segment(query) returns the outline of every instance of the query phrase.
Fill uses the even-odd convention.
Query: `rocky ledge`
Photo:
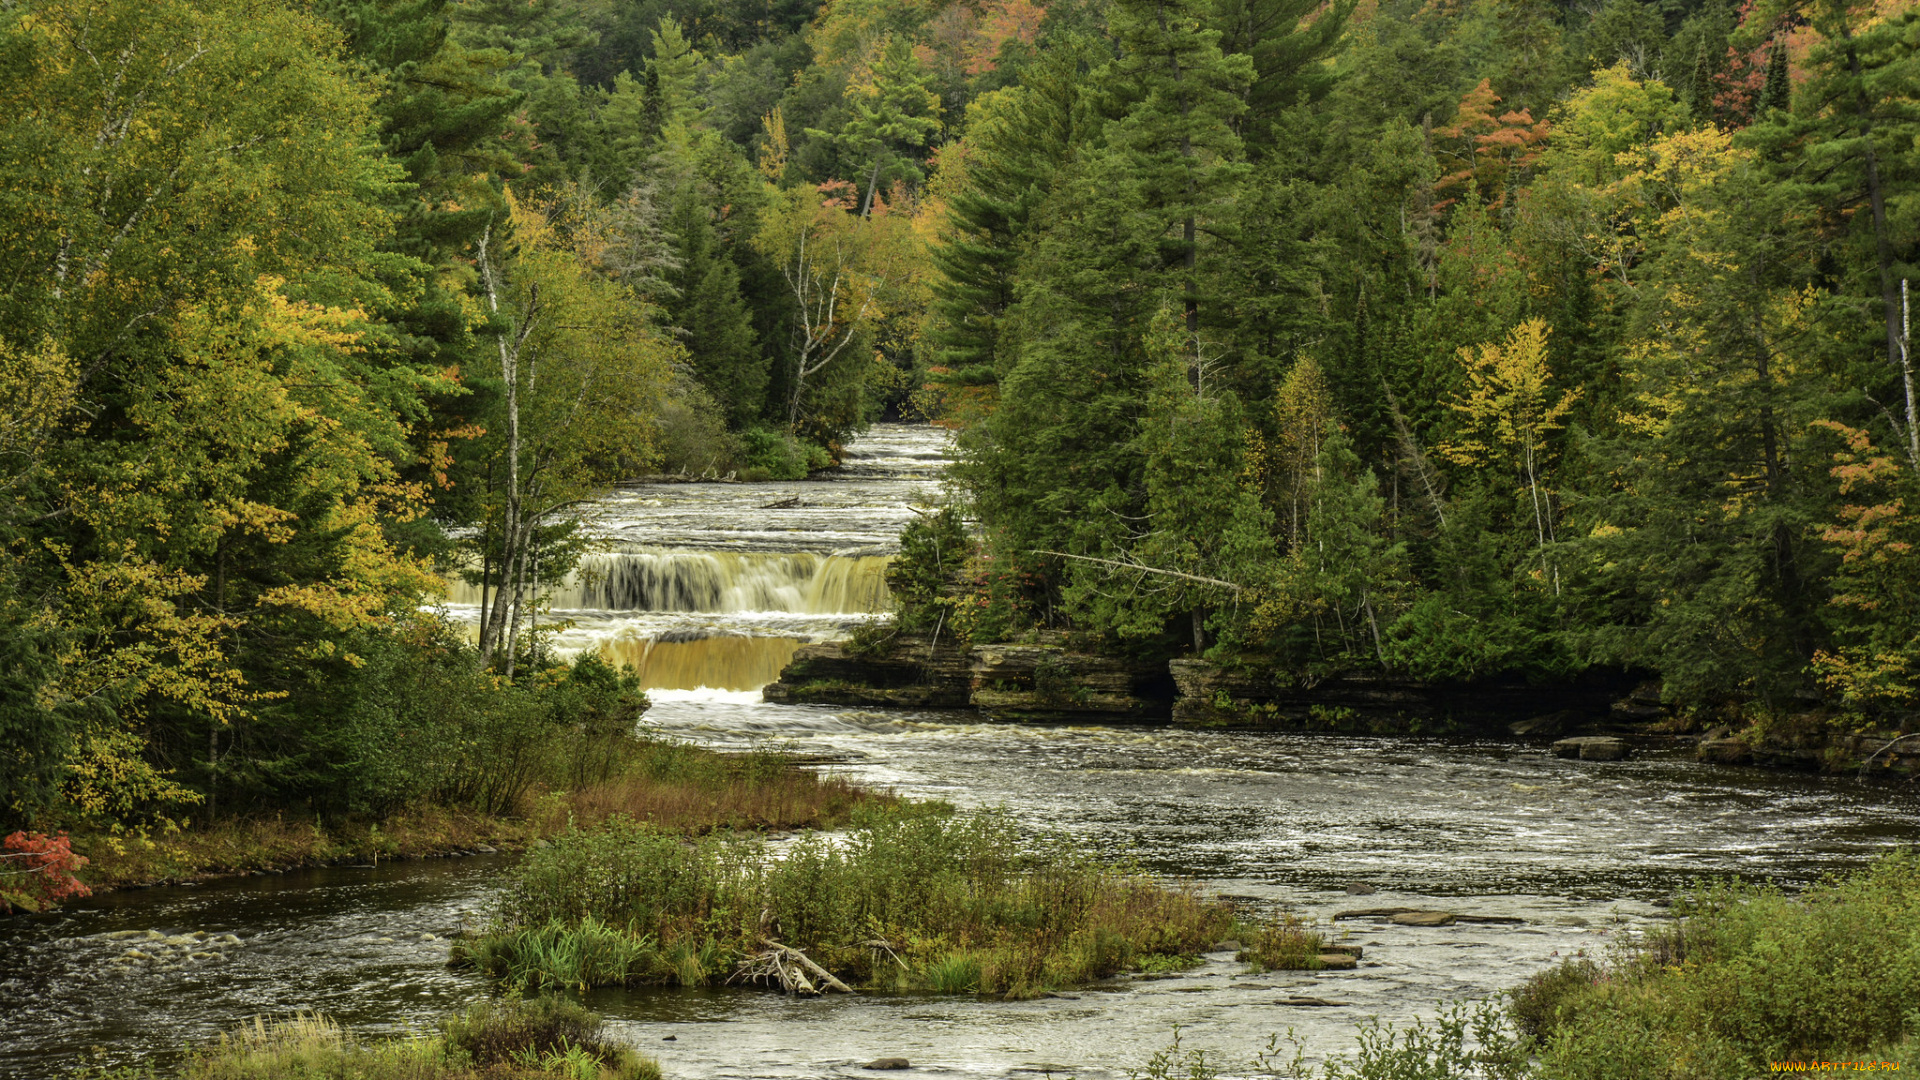
[[[1197,727],[1240,727],[1260,730],[1327,731],[1379,734],[1436,734],[1505,728],[1555,709],[1573,723],[1607,715],[1625,688],[1618,678],[1599,677],[1545,688],[1520,681],[1486,681],[1458,684],[1436,684],[1381,675],[1348,674],[1306,683],[1275,672],[1236,670],[1198,659],[1175,659],[1168,667],[1179,692],[1172,711],[1175,723]]]
[[[777,681],[763,689],[763,698],[771,702],[935,708],[975,708],[996,719],[1016,721],[1057,721],[1079,719],[1165,719],[1170,711],[1172,687],[1162,667],[1072,651],[1064,643],[1000,644],[962,648],[902,634],[879,648],[861,649],[845,642],[802,646]]]

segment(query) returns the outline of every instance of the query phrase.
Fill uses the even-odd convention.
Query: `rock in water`
[[[1344,952],[1324,952],[1317,957],[1321,968],[1329,970],[1347,970],[1354,969],[1358,962],[1356,957]]]
[[[1291,997],[1280,1000],[1277,1004],[1296,1007],[1338,1007],[1347,1004],[1346,1002],[1336,1001],[1312,997]]]
[[[1345,886],[1346,895],[1373,895],[1377,890],[1373,886],[1363,883],[1350,883]]]
[[[1451,925],[1456,922],[1456,916],[1453,912],[1437,911],[1409,911],[1391,915],[1390,920],[1392,924],[1422,927],[1435,927]]]
[[[1234,939],[1227,939],[1214,944],[1211,951],[1218,952],[1240,952],[1244,947],[1243,943]]]
[[[898,1057],[877,1058],[861,1067],[870,1070],[905,1070],[911,1068],[909,1059]]]
[[[1552,744],[1551,751],[1556,757],[1593,761],[1615,761],[1625,759],[1628,755],[1627,745],[1620,739],[1608,736],[1585,736],[1558,740]]]

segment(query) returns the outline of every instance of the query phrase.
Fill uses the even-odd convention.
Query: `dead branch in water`
[[[851,994],[853,990],[797,949],[763,938],[766,950],[742,960],[728,982],[751,981],[770,985],[777,982],[784,993],[809,996],[817,995],[829,990]]]

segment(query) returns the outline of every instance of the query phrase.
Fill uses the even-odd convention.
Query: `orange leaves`
[[[1434,134],[1455,144],[1450,152],[1460,166],[1435,183],[1435,192],[1454,190],[1464,193],[1468,181],[1473,181],[1489,207],[1504,204],[1513,170],[1530,168],[1539,158],[1551,126],[1545,121],[1535,121],[1527,109],[1496,114],[1496,106],[1503,100],[1494,92],[1488,79],[1484,79],[1462,98],[1454,123]],[[1457,194],[1435,204],[1438,209],[1459,199]]]

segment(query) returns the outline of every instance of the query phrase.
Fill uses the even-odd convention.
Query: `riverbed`
[[[1285,910],[1320,920],[1359,906],[1441,908],[1523,921],[1420,928],[1349,919],[1333,924],[1365,953],[1355,971],[1248,975],[1224,953],[1175,978],[1127,979],[1024,1003],[897,994],[793,1001],[761,990],[598,990],[589,1002],[674,1078],[853,1076],[874,1056],[907,1056],[919,1072],[960,1077],[1124,1076],[1181,1028],[1183,1044],[1217,1051],[1231,1068],[1291,1028],[1312,1057],[1351,1047],[1355,1026],[1374,1015],[1394,1023],[1511,987],[1558,956],[1598,950],[1667,916],[1663,901],[1698,877],[1729,874],[1795,888],[1920,836],[1920,800],[1909,788],[1654,757],[1615,763],[1570,762],[1518,743],[1182,731],[1158,725],[1050,726],[986,723],[972,713],[782,706],[761,702],[752,687],[783,650],[843,633],[885,603],[873,575],[902,523],[940,500],[941,432],[885,425],[857,445],[842,475],[785,484],[691,484],[622,489],[599,508],[601,576],[576,582],[564,648],[598,648],[647,664],[656,702],[645,721],[660,732],[718,748],[786,745],[859,782],[968,807],[1003,806],[1031,831],[1063,831],[1088,850],[1187,881],[1255,912]],[[236,879],[117,893],[49,914],[0,921],[0,1077],[56,1076],[76,1063],[163,1060],[252,1016],[321,1010],[368,1035],[412,1030],[489,992],[484,979],[445,967],[449,937],[484,917],[507,856],[479,856]],[[1278,1003],[1294,995],[1346,1003],[1307,1009]]]

